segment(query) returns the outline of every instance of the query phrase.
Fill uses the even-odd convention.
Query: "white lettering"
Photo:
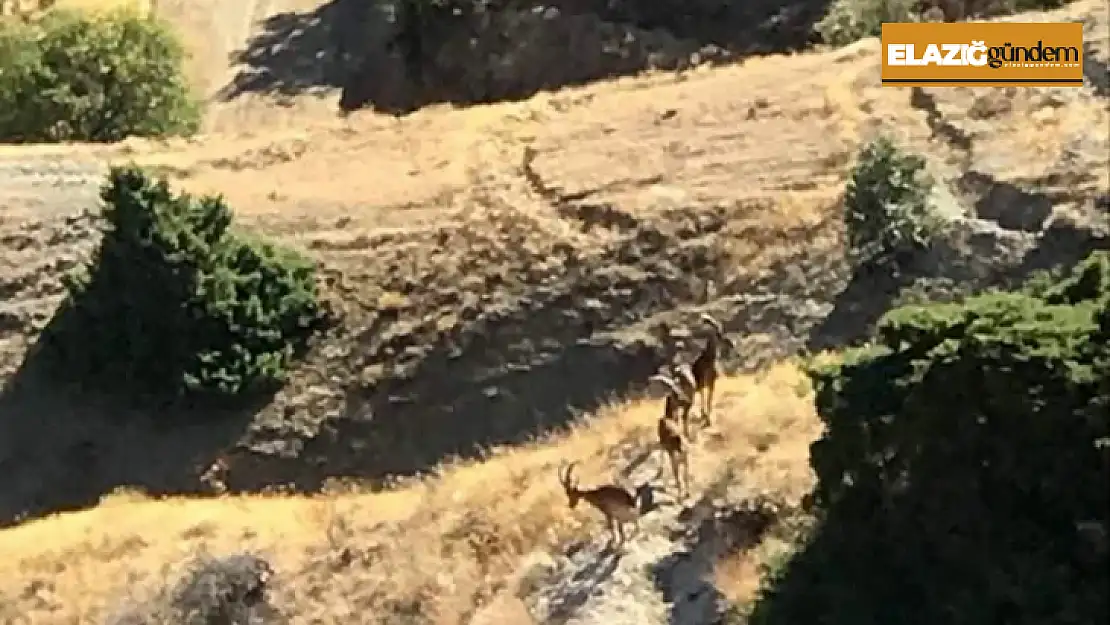
[[[915,44],[905,44],[906,53],[906,57],[905,64],[911,66],[918,66],[923,65],[922,61],[915,57]]]
[[[906,65],[906,44],[888,44],[887,53],[887,61],[888,65],[894,65],[901,66]]]
[[[943,57],[937,44],[929,44],[926,49],[921,61],[923,65],[928,64],[932,64],[941,65],[943,61]]]
[[[935,44],[928,44],[920,58],[915,55],[915,45],[910,43],[892,43],[887,45],[887,64],[893,66],[923,66],[927,65],[950,66],[970,66],[982,67],[988,64],[987,47],[983,41],[972,41],[971,44],[957,44],[953,43]]]
[[[987,48],[984,41],[974,41],[965,49],[965,59],[968,64],[978,67],[984,66],[988,63],[987,52]]]
[[[966,64],[961,57],[961,53],[966,44],[947,44],[942,44],[943,51],[946,53],[943,59],[943,64],[947,66],[958,66]]]

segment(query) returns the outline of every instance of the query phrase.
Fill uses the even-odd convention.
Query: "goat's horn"
[[[574,468],[579,462],[575,461],[567,465],[565,473],[565,478],[566,484],[569,488],[572,483],[572,472]]]
[[[675,367],[676,377],[680,377],[689,383],[694,383],[694,379],[695,377],[691,366],[687,363],[684,363]]]
[[[671,377],[660,374],[649,377],[649,381],[657,381],[662,383],[668,387],[675,395],[683,395],[676,382]]]
[[[723,328],[721,324],[718,320],[706,313],[704,313],[699,316],[700,320],[710,325],[719,332],[723,332]]]

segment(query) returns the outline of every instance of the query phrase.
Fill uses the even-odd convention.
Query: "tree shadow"
[[[846,347],[866,340],[871,337],[878,322],[889,310],[900,305],[909,296],[922,296],[928,300],[953,300],[987,288],[1007,284],[1007,275],[1013,268],[1007,264],[1011,259],[998,257],[993,235],[984,235],[960,229],[934,240],[929,246],[900,254],[893,265],[877,266],[866,263],[851,263],[846,256],[840,260],[841,271],[847,274],[840,287],[827,298],[831,305],[828,311],[810,330],[805,340],[804,350],[810,353]]]
[[[333,0],[313,11],[284,13],[268,18],[257,35],[230,59],[240,71],[217,95],[227,101],[249,92],[285,96],[341,89],[340,110],[349,111],[369,106],[390,113],[403,114],[437,102],[462,105],[524,99],[536,93],[636,73],[649,69],[683,69],[702,62],[727,63],[753,55],[799,50],[813,41],[813,25],[824,15],[830,0],[803,0],[785,4],[773,1],[704,3],[589,0],[558,0],[543,3],[512,0],[489,3],[481,11],[463,1],[422,5],[418,29],[420,43],[409,47],[401,40],[402,0]],[[418,40],[410,32],[404,42]]]
[[[1035,272],[1071,269],[1095,250],[1110,249],[1110,238],[1080,226],[1054,222],[1039,237],[1038,242],[1014,258],[988,257],[982,253],[992,248],[992,244],[979,240],[995,236],[963,232],[959,240],[939,241],[930,249],[907,260],[905,272],[899,275],[862,268],[855,270],[841,291],[834,296],[831,311],[812,328],[804,348],[811,352],[840,348],[858,343],[870,337],[882,316],[901,303],[911,290],[920,290],[928,301],[956,300],[993,288],[1016,289]]]
[[[103,496],[121,488],[136,489],[153,496],[176,494],[200,495],[211,492],[196,478],[222,453],[240,437],[255,413],[271,399],[274,389],[263,389],[236,405],[181,403],[152,408],[148,403],[67,382],[58,375],[58,352],[52,337],[81,335],[81,328],[71,306],[63,302],[27,354],[17,371],[9,378],[0,394],[0,466],[4,471],[4,488],[0,490],[0,528],[49,514],[95,506]]]
[[[330,422],[322,434],[306,442],[300,456],[285,463],[269,458],[237,458],[233,489],[253,490],[262,481],[279,481],[310,492],[319,489],[329,477],[353,477],[377,481],[420,473],[451,457],[475,457],[488,447],[521,442],[567,425],[580,414],[593,412],[614,399],[646,388],[645,380],[664,363],[669,347],[651,330],[621,334],[620,329],[694,301],[693,283],[719,277],[716,263],[672,254],[679,244],[670,236],[643,225],[633,239],[617,243],[606,255],[609,260],[580,267],[558,287],[527,291],[513,304],[485,312],[461,331],[437,335],[414,366],[403,375],[389,374],[372,384],[354,383],[348,389],[342,416]],[[411,332],[385,333],[396,320],[382,315],[358,336],[351,338],[354,372],[391,361],[423,341]],[[304,460],[327,459],[320,470],[304,471]],[[255,460],[265,465],[265,470],[250,468]],[[704,229],[687,233],[691,237],[707,234]]]
[[[662,29],[668,31],[676,37],[721,47],[743,56],[771,54],[798,50],[818,41],[813,28],[825,15],[831,2],[815,1],[776,2],[769,0],[703,2],[693,3],[676,0],[618,0],[598,3],[598,15],[605,21],[630,23],[647,30]]]
[[[218,98],[227,101],[248,93],[290,96],[320,92],[343,87],[349,79],[353,57],[359,46],[373,44],[367,38],[374,34],[367,21],[373,16],[378,3],[371,0],[333,0],[312,11],[292,11],[271,16],[262,23],[260,32],[248,41],[245,48],[234,52],[229,59],[233,67],[240,68],[232,80],[217,93]]]
[[[889,309],[903,288],[913,281],[907,276],[895,276],[888,272],[861,270],[854,271],[846,287],[834,298],[831,311],[814,327],[806,344],[806,350],[813,352],[839,348],[856,342],[868,336],[879,320]]]
[[[1099,250],[1110,250],[1110,236],[1101,235],[1089,229],[1063,222],[1054,222],[1044,232],[1038,245],[1023,256],[1020,263],[1010,274],[1009,284],[1018,284],[1035,272],[1071,269],[1093,252]]]

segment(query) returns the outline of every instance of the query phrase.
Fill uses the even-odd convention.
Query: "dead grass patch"
[[[0,532],[0,601],[32,625],[95,622],[117,608],[123,597],[140,595],[169,581],[177,565],[198,552],[221,554],[250,550],[266,555],[277,571],[276,606],[305,623],[396,623],[399,614],[408,614],[406,623],[460,624],[484,605],[483,619],[499,614],[520,614],[523,607],[514,594],[532,565],[522,567],[522,559],[539,557],[578,537],[600,537],[599,521],[586,509],[568,510],[554,473],[563,458],[581,459],[583,483],[615,477],[623,466],[610,460],[617,449],[647,449],[660,407],[654,399],[610,407],[567,432],[523,447],[493,450],[486,461],[448,464],[435,476],[385,493],[339,492],[319,497],[264,496],[150,500],[133,493],[114,494],[92,510],[52,517]],[[819,429],[808,397],[799,385],[801,375],[792,365],[780,365],[762,375],[728,378],[722,385],[718,430],[694,456],[694,481],[708,485],[716,474],[739,462],[750,467],[743,476],[754,489],[798,497],[811,487],[806,448]],[[740,563],[728,583],[747,584],[747,569]]]

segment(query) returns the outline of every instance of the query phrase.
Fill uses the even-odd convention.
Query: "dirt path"
[[[641,520],[640,533],[630,539],[623,548],[608,548],[602,542],[603,531],[599,531],[593,542],[577,545],[555,561],[553,569],[547,572],[547,583],[540,586],[535,594],[525,598],[534,619],[545,625],[603,625],[620,624],[665,625],[704,625],[715,621],[721,611],[721,597],[707,575],[718,560],[730,547],[726,538],[713,530],[722,511],[709,504],[690,506],[669,505],[647,515]],[[725,501],[714,502],[724,507]]]
[[[517,168],[524,144],[537,149],[536,168],[562,192],[634,211],[691,201],[709,203],[768,197],[782,204],[810,205],[838,192],[846,165],[860,140],[883,128],[944,161],[948,157],[934,147],[933,133],[905,90],[878,87],[877,42],[870,39],[830,54],[754,58],[737,68],[627,79],[537,96],[525,102],[453,110],[435,106],[401,122],[363,112],[343,121],[335,118],[335,92],[303,96],[278,104],[271,98],[248,93],[224,103],[214,96],[241,70],[227,58],[263,30],[266,19],[317,9],[320,0],[255,0],[239,3],[160,0],[157,10],[179,25],[192,43],[194,80],[210,98],[209,136],[171,143],[131,141],[123,147],[48,146],[25,148],[0,147],[0,165],[8,175],[0,186],[0,205],[10,210],[38,203],[64,213],[65,201],[58,191],[29,199],[30,190],[76,188],[76,170],[90,188],[104,162],[132,159],[164,168],[192,190],[226,193],[239,212],[264,215],[269,223],[291,222],[303,234],[306,214],[325,226],[345,217],[386,228],[418,225],[467,196],[476,181]],[[1065,108],[1029,90],[1016,91],[1006,111],[989,104],[991,93],[946,88],[933,94],[947,115],[958,121],[972,105],[988,112],[990,132],[977,132],[1001,166],[1008,154],[1023,154],[1022,169],[1043,170],[1069,149],[1092,155],[1101,147],[1097,137],[1080,141],[1081,131],[1105,122],[1105,107],[1085,96]],[[1105,6],[1082,1],[1066,9],[1067,17],[1089,16],[1092,34],[1106,23]],[[528,205],[518,192],[505,190],[504,202]],[[87,190],[79,193],[78,203],[92,196]],[[1068,89],[1068,101],[1080,94]]]
[[[747,353],[792,349],[833,306],[837,275],[817,262],[838,251],[837,204],[852,156],[862,140],[881,129],[929,157],[960,211],[1054,203],[1082,214],[1107,193],[1106,137],[1089,131],[1110,124],[1106,99],[1090,90],[904,90],[879,87],[877,42],[872,39],[833,53],[758,58],[724,69],[632,78],[536,96],[529,101],[465,109],[429,108],[401,121],[365,113],[335,119],[335,93],[299,97],[284,106],[257,94],[211,104],[207,135],[185,141],[129,141],[113,146],[0,146],[0,373],[12,374],[61,297],[60,276],[95,239],[74,213],[92,205],[107,164],[134,161],[159,168],[185,190],[224,194],[244,222],[306,249],[321,262],[345,313],[345,333],[301,369],[272,404],[234,432],[166,432],[134,418],[125,429],[84,403],[70,405],[39,388],[4,402],[0,465],[8,469],[4,505],[21,512],[95,505],[100,495],[124,484],[175,494],[196,487],[195,468],[227,449],[246,449],[233,477],[247,490],[277,482],[421,471],[449,454],[513,439],[594,406],[641,373],[643,354],[655,355],[660,327],[681,347],[690,346],[689,321],[703,309],[722,314]],[[619,559],[601,551],[600,538],[549,559],[525,600],[535,617],[562,624],[708,624],[717,607],[705,571],[730,540],[716,532],[715,510],[752,494],[738,490],[686,507],[663,506],[645,517],[643,529]],[[211,96],[238,73],[226,60],[268,18],[290,9],[310,10],[320,2],[281,0],[243,2],[164,0],[158,4],[194,41],[194,78]],[[1083,0],[1059,15],[1107,24],[1104,2]],[[777,475],[783,464],[805,465],[805,441],[764,468]],[[61,606],[35,623],[73,622]],[[721,283],[716,299],[699,300],[709,277]],[[632,482],[655,473],[658,456],[638,468]],[[336,594],[336,574],[329,570],[318,587]],[[596,455],[635,453],[607,443]],[[551,472],[544,468],[537,488],[548,494]],[[761,416],[737,410],[737,418],[761,424]],[[344,597],[325,595],[320,604],[338,605]],[[721,448],[697,457],[720,458]]]
[[[197,432],[193,447],[137,424],[128,439],[87,414],[87,402],[50,412],[37,403],[51,393],[27,393],[9,408],[12,415],[34,414],[58,436],[7,439],[19,462],[42,462],[12,479],[13,506],[55,506],[74,459],[91,447],[103,462],[73,499],[83,501],[120,482],[176,493],[194,484],[194,464],[229,447],[239,449],[260,468],[241,471],[243,488],[337,474],[379,476],[421,470],[454,452],[507,442],[594,408],[606,395],[624,393],[657,356],[663,329],[682,350],[690,341],[689,320],[704,309],[720,314],[738,335],[771,343],[770,353],[793,347],[833,303],[829,284],[814,285],[818,273],[844,278],[820,263],[840,245],[835,216],[850,162],[861,140],[881,129],[930,157],[960,212],[1000,206],[1062,204],[1083,215],[1106,193],[1106,139],[1089,131],[1110,124],[1106,100],[1090,90],[922,90],[884,89],[878,85],[877,42],[871,39],[837,52],[754,58],[739,66],[624,79],[535,96],[528,101],[460,109],[430,107],[402,120],[360,112],[345,119],[312,111],[329,97],[304,96],[285,108],[256,95],[213,106],[212,129],[228,128],[184,141],[126,141],[117,145],[0,146],[0,236],[9,243],[0,276],[0,371],[13,372],[61,297],[58,273],[95,239],[71,215],[93,204],[104,166],[132,160],[158,168],[185,190],[224,194],[243,222],[305,249],[322,263],[345,314],[345,334],[303,367],[271,404],[235,433]],[[178,23],[208,37],[197,62],[212,89],[228,80],[227,49],[261,18],[302,3],[275,1],[249,4],[164,2],[158,10],[178,11]],[[1085,0],[1060,14],[1106,24],[1105,6]],[[938,128],[953,127],[972,149],[955,149]],[[721,286],[716,298],[702,298],[709,279]],[[298,464],[309,455],[324,468],[317,471]]]

